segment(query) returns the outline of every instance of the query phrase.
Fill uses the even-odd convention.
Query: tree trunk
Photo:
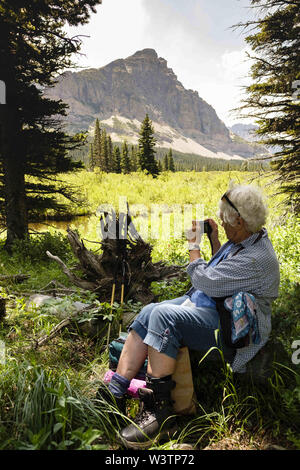
[[[17,239],[23,239],[27,237],[28,233],[28,226],[26,200],[24,166],[23,149],[20,148],[20,133],[16,113],[7,105],[4,106],[8,108],[6,114],[2,127],[1,144],[3,155],[4,189],[5,207],[5,215],[7,231],[6,248],[10,249],[13,242]]]
[[[25,186],[25,160],[24,156],[26,151],[21,141],[21,129],[22,125],[20,121],[19,114],[18,90],[15,75],[15,69],[14,59],[9,50],[9,33],[7,25],[1,25],[1,31],[0,35],[2,56],[0,66],[1,64],[0,80],[4,82],[5,87],[6,103],[0,105],[0,157],[2,161],[3,169],[3,174],[5,215],[7,231],[6,249],[10,249],[13,242],[17,239],[23,239],[27,237],[28,233],[28,227]]]

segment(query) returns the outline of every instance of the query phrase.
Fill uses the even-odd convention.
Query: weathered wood
[[[35,340],[35,349],[42,346],[55,337],[63,329],[71,323],[71,318],[68,317],[63,320],[51,330],[50,334],[44,336],[38,340]]]
[[[67,236],[72,249],[75,255],[79,260],[82,267],[93,276],[98,276],[103,277],[105,276],[105,272],[101,265],[101,257],[88,250],[85,246],[82,240],[80,240],[78,234],[68,228],[67,231]]]
[[[52,254],[50,253],[52,252],[47,251],[46,253],[49,258],[55,261],[61,266],[63,271],[69,278],[72,282],[74,284],[78,287],[82,288],[86,290],[91,290],[93,291],[95,287],[94,283],[83,280],[79,278],[74,274],[72,272],[59,257]]]
[[[71,271],[60,258],[47,251],[48,256],[59,264],[72,283],[83,289],[98,293],[100,300],[110,302],[113,284],[115,284],[115,302],[120,301],[122,281],[124,285],[124,301],[130,299],[144,303],[148,303],[154,300],[155,296],[151,291],[150,287],[152,282],[186,275],[184,267],[175,265],[171,266],[161,261],[153,263],[151,258],[152,246],[144,241],[135,230],[130,218],[127,213],[128,218],[126,227],[131,227],[127,234],[127,238],[112,238],[106,237],[107,233],[103,224],[101,227],[103,239],[100,243],[101,255],[87,249],[79,235],[68,227],[67,236],[73,252],[80,263]],[[116,236],[120,236],[119,224],[121,213],[118,218],[113,214],[112,218],[116,223]],[[84,273],[82,277],[78,277],[73,272],[77,269]],[[123,270],[121,260],[124,259]]]
[[[0,281],[9,280],[11,280],[15,282],[22,282],[30,278],[30,275],[22,274],[16,274],[12,275],[0,275]]]

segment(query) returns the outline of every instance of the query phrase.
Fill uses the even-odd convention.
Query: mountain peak
[[[214,109],[199,96],[198,92],[187,90],[178,80],[172,69],[167,67],[167,61],[159,56],[154,49],[145,48],[124,59],[118,59],[106,66],[96,69],[89,69],[69,75],[63,75],[56,86],[47,90],[47,96],[65,101],[69,106],[68,122],[73,129],[79,130],[88,129],[97,117],[101,121],[109,119],[113,116],[120,116],[124,119],[142,122],[146,114],[158,125],[174,129],[181,136],[177,139],[190,139],[214,153],[223,152],[230,155],[243,155],[249,151],[244,151],[241,145],[232,141],[229,131],[224,124],[218,117]],[[168,141],[172,142],[173,136]]]
[[[158,59],[158,55],[156,51],[153,49],[149,48],[145,48],[145,49],[138,51],[128,58],[139,58],[154,59]]]

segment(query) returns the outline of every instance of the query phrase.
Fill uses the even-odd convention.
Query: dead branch
[[[89,282],[81,279],[74,275],[61,259],[57,256],[53,255],[48,251],[46,253],[49,258],[55,261],[61,266],[63,271],[68,277],[72,282],[74,284],[78,287],[82,288],[86,290],[94,290],[95,286],[94,283]]]
[[[35,349],[42,346],[52,339],[63,329],[71,323],[71,318],[69,317],[63,320],[51,330],[50,334],[44,336],[38,340],[35,340]]]
[[[15,282],[22,282],[27,279],[30,278],[30,275],[22,274],[16,274],[14,275],[0,275],[0,281],[7,280],[11,280]]]

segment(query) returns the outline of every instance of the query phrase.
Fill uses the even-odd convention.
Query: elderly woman
[[[217,223],[208,218],[212,231],[211,236],[213,256],[208,263],[201,256],[199,243],[201,236],[199,227],[193,221],[193,227],[188,234],[188,241],[190,260],[187,270],[193,287],[181,297],[145,306],[129,327],[129,334],[122,352],[116,373],[108,386],[117,403],[121,404],[131,380],[137,373],[148,356],[148,365],[145,389],[140,389],[141,411],[135,419],[135,423],[123,428],[119,436],[126,447],[139,449],[146,448],[165,434],[172,432],[175,427],[175,421],[171,398],[171,391],[174,386],[172,379],[176,364],[176,359],[179,348],[185,346],[194,350],[205,351],[216,345],[215,330],[220,329],[220,319],[216,304],[216,298],[226,298],[239,293],[246,293],[254,296],[259,340],[237,349],[231,365],[233,372],[244,373],[246,364],[266,342],[271,331],[271,303],[278,296],[279,278],[279,268],[278,261],[264,225],[267,212],[259,188],[248,186],[235,186],[228,190],[219,202],[219,216],[228,240],[222,247],[219,241]]]

